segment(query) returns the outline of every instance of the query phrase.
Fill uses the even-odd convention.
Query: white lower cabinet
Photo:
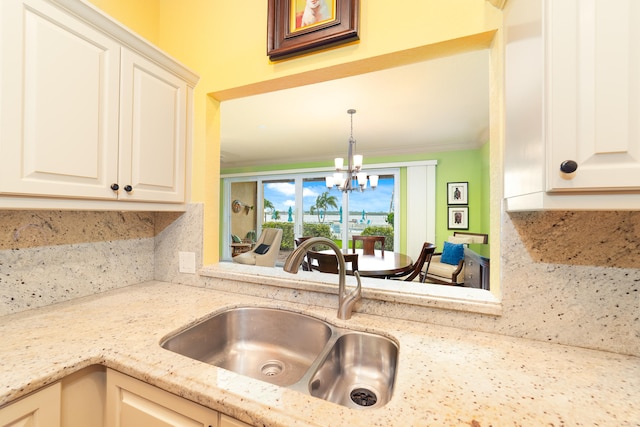
[[[223,414],[220,414],[220,423],[219,427],[251,427],[250,425],[233,418],[227,416]]]
[[[99,365],[93,365],[69,375],[61,380],[61,427],[104,427],[106,382],[106,368]]]
[[[61,417],[60,413],[61,389],[60,383],[56,383],[27,396],[1,409],[0,410],[0,425],[4,427],[60,427],[60,421]]]
[[[250,425],[116,371],[96,365],[88,367],[57,382],[22,398],[0,409],[0,426],[5,427],[250,427]]]
[[[138,427],[143,426],[166,427],[217,427],[219,414],[212,410],[115,371],[107,370],[106,417],[105,427]]]

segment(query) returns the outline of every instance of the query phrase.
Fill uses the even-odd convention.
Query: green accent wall
[[[489,233],[489,197],[490,193],[489,180],[489,143],[485,143],[480,149],[429,153],[373,158],[369,158],[367,163],[379,163],[406,162],[424,160],[437,160],[436,175],[436,240],[437,250],[441,250],[443,243],[455,230],[448,230],[447,182],[469,182],[469,232]],[[401,171],[400,202],[402,220],[406,220],[407,193],[405,185],[412,185],[406,182],[406,170],[404,167]],[[402,250],[406,250],[406,240],[407,230],[401,225],[400,231],[401,235],[400,244]]]

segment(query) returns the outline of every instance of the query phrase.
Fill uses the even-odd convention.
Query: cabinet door
[[[230,417],[223,414],[220,414],[220,427],[250,427],[250,425],[236,419]]]
[[[121,189],[131,185],[132,191],[121,191],[120,198],[124,200],[174,202],[184,202],[185,194],[185,170],[187,86],[185,81],[151,61],[127,49],[122,49],[122,67],[120,129],[120,158],[119,181]]]
[[[13,403],[4,408],[0,409],[0,425],[6,427],[60,427],[60,389],[61,391],[60,382],[52,385]]]
[[[546,124],[547,142],[547,191],[603,189],[640,189],[640,5],[637,0],[546,0],[545,5],[547,48],[546,56],[548,67]],[[568,176],[560,172],[560,164],[566,160],[574,160],[578,165],[577,172]]]
[[[109,185],[116,181],[117,167],[120,47],[113,39],[49,3],[41,0],[1,0],[0,5],[0,67],[0,180],[0,192],[20,194],[112,199],[116,197]]]
[[[167,427],[218,427],[218,413],[212,410],[115,371],[107,370],[107,379],[106,427],[138,427],[142,426]]]

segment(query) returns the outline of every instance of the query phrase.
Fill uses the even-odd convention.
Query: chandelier
[[[327,188],[331,189],[335,186],[340,190],[344,192],[350,192],[354,190],[363,191],[367,188],[367,180],[372,189],[376,188],[378,184],[378,175],[371,175],[367,176],[366,172],[362,171],[363,156],[355,154],[356,146],[356,141],[353,137],[353,115],[357,111],[354,109],[350,109],[346,112],[351,116],[351,133],[348,143],[348,150],[347,167],[344,168],[344,158],[334,158],[335,172],[332,176],[327,176],[325,180]]]

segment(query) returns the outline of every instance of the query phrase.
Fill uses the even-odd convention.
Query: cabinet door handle
[[[113,183],[110,187],[113,191],[118,191],[119,189],[119,185],[117,183]]]
[[[131,185],[126,185],[124,188],[125,191],[129,193],[130,192],[134,189],[133,188]]]
[[[566,160],[562,162],[560,166],[560,170],[564,173],[572,173],[576,171],[578,167],[578,163],[572,160]]]

